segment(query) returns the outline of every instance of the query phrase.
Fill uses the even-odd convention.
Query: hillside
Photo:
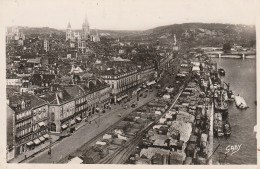
[[[207,46],[216,45],[221,45],[225,42],[245,44],[252,43],[256,41],[256,32],[254,26],[242,25],[225,24],[207,23],[186,23],[182,24],[177,24],[158,27],[144,31],[141,34],[142,39],[165,39],[169,40],[173,39],[175,33],[177,40],[184,42],[189,42],[193,47],[192,43],[199,45],[209,45]]]
[[[19,27],[20,32],[22,32],[26,35],[35,34],[58,34],[60,35],[65,34],[65,31],[52,28],[46,27],[40,27],[42,28],[38,27]]]

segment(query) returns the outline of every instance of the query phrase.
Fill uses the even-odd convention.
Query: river
[[[222,77],[222,81],[229,83],[233,92],[236,96],[238,94],[244,97],[247,104],[248,104],[249,108],[245,110],[238,110],[234,102],[231,102],[229,109],[229,121],[231,125],[232,135],[228,138],[219,138],[221,139],[214,138],[214,151],[218,144],[220,145],[213,157],[213,164],[217,164],[219,161],[223,161],[227,146],[238,145],[242,145],[239,151],[231,155],[229,151],[225,164],[257,164],[257,145],[256,134],[254,131],[254,126],[257,124],[256,107],[255,103],[256,99],[256,59],[229,59],[227,58],[223,59],[215,58],[211,60],[217,61],[218,68],[222,68],[226,71],[226,75]]]

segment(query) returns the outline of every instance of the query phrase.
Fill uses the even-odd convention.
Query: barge
[[[235,102],[237,107],[241,109],[245,109],[249,107],[246,103],[243,97],[239,96],[235,96]]]

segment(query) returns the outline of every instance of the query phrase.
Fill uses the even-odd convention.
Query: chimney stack
[[[62,91],[58,91],[57,93],[60,98],[63,99],[63,92]]]

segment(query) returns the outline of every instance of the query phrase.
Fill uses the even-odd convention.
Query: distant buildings
[[[23,46],[23,41],[25,40],[25,36],[24,34],[20,32],[18,27],[11,27],[8,31],[7,29],[6,39],[7,43],[15,42],[19,45]]]
[[[49,41],[46,39],[44,39],[43,42],[43,47],[46,52],[50,51],[49,50]]]
[[[85,19],[85,20],[82,25],[82,29],[81,32],[78,32],[72,31],[70,21],[68,24],[66,32],[66,41],[69,41],[69,47],[72,48],[76,48],[79,52],[84,53],[86,52],[87,48],[87,42],[90,41],[95,42],[99,42],[100,40],[100,38],[97,30],[96,29],[96,34],[91,35],[90,33],[90,29],[89,24],[86,16]]]

